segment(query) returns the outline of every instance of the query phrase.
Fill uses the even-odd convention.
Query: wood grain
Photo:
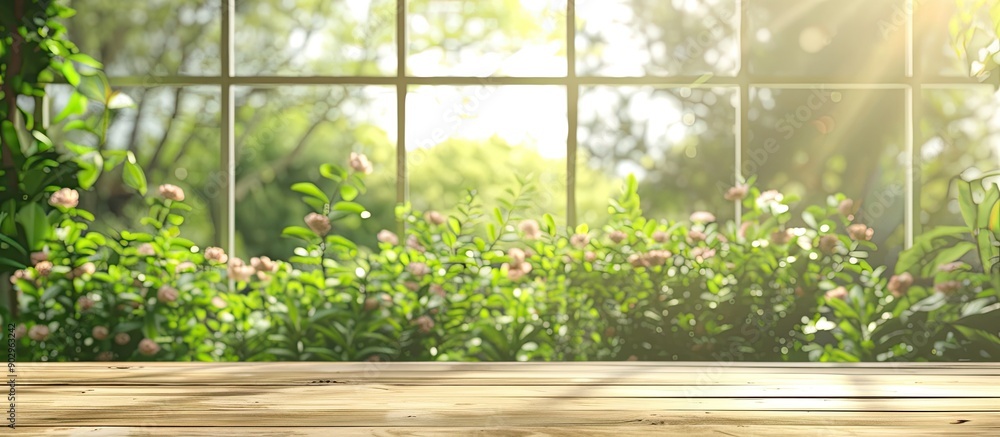
[[[909,364],[707,363],[581,363],[17,363],[17,434],[101,436],[342,435],[511,435],[515,436],[640,435],[857,435],[1000,435],[1000,363]]]

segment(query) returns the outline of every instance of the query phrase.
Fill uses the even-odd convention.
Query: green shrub
[[[302,243],[287,262],[254,257],[248,264],[215,248],[202,249],[179,235],[186,207],[181,189],[166,184],[149,200],[148,231],[106,235],[87,229],[92,216],[53,196],[58,224],[32,267],[18,271],[13,280],[22,296],[18,354],[29,360],[358,360],[567,360],[830,361],[997,359],[998,351],[996,275],[964,265],[928,277],[931,267],[972,252],[967,242],[937,243],[934,238],[959,238],[944,231],[933,231],[903,255],[893,278],[866,262],[874,230],[853,221],[853,203],[839,194],[823,205],[808,206],[798,220],[790,212],[793,199],[749,186],[734,187],[725,197],[743,205],[741,222],[718,222],[711,212],[698,211],[682,222],[656,220],[642,216],[635,178],[628,178],[619,197],[609,202],[609,218],[601,229],[557,227],[552,216],[524,217],[534,187],[522,183],[494,208],[483,207],[472,190],[453,216],[399,206],[396,212],[406,231],[382,230],[376,247],[363,247],[337,234],[341,221],[370,215],[355,199],[366,190],[364,179],[372,164],[356,153],[348,166],[322,165],[320,183],[302,182],[292,187],[314,211],[281,233]]]

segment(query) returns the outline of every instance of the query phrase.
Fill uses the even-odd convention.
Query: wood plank
[[[331,428],[323,427],[248,427],[230,430],[254,436],[269,437],[282,437],[373,436],[384,437],[407,436],[458,436],[501,435],[516,437],[569,437],[614,434],[624,436],[646,436],[667,433],[686,436],[727,436],[772,437],[776,435],[831,437],[849,436],[868,437],[898,436],[933,437],[944,435],[989,436],[1000,435],[1000,426],[980,426],[965,424],[925,427],[918,429],[906,426],[830,426],[824,427],[765,425],[647,425],[604,426],[579,426],[558,428],[540,427],[346,427]],[[51,428],[30,429],[33,435],[55,437],[69,436],[110,437],[141,435],[155,437],[161,436],[218,437],[225,429],[217,427],[166,427],[150,428],[128,427],[93,427]]]
[[[897,412],[837,411],[688,411],[550,410],[545,405],[533,404],[517,410],[494,407],[459,412],[426,410],[415,408],[391,411],[347,410],[334,413],[320,409],[282,410],[277,405],[266,409],[259,406],[239,409],[211,408],[181,414],[164,406],[140,404],[126,409],[110,411],[98,408],[56,412],[28,411],[18,413],[18,428],[35,426],[56,427],[178,427],[182,426],[205,427],[244,427],[249,426],[282,427],[542,427],[656,425],[759,425],[824,427],[839,426],[904,426],[919,429],[930,426],[946,426],[958,423],[970,426],[1000,426],[1000,414],[993,412]]]
[[[168,396],[195,391],[202,395],[232,393],[272,393],[323,394],[346,396],[410,397],[419,398],[430,396],[442,398],[465,397],[491,398],[512,397],[560,398],[567,397],[622,398],[717,398],[735,397],[758,398],[941,398],[997,398],[1000,404],[1000,386],[984,380],[979,383],[916,385],[870,384],[861,385],[821,383],[811,384],[776,383],[769,385],[662,385],[493,385],[487,386],[465,385],[444,386],[432,385],[400,385],[376,383],[360,384],[340,384],[251,386],[163,385],[142,387],[140,392],[133,386],[114,385],[76,386],[20,386],[20,394],[40,397],[69,396],[92,397],[96,396],[140,393],[144,396]],[[23,402],[32,402],[32,397],[24,397]]]
[[[646,435],[667,433],[685,435],[939,435],[1000,435],[1000,363],[861,363],[852,366],[787,363],[293,363],[16,363],[18,432],[27,435],[481,435]]]
[[[834,384],[868,385],[874,383],[903,384],[955,384],[970,377],[1000,378],[1000,364],[994,372],[980,366],[930,370],[918,367],[838,369],[786,369],[766,371],[762,368],[730,367],[702,368],[665,366],[661,368],[647,366],[631,367],[623,363],[574,369],[562,369],[562,363],[519,368],[517,363],[490,366],[468,365],[480,363],[423,363],[419,366],[408,363],[145,363],[141,365],[77,363],[56,364],[46,363],[21,363],[15,368],[21,385],[74,385],[127,384],[160,385],[196,383],[210,385],[252,385],[346,383],[461,385],[513,384],[512,380],[525,384],[610,384],[653,385],[770,384],[777,380],[800,383],[824,381]],[[433,364],[441,365],[435,371]]]

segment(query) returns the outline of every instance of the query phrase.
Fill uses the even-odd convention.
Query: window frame
[[[407,0],[396,0],[395,36],[397,65],[396,76],[236,76],[234,59],[235,7],[237,0],[219,0],[221,9],[220,71],[218,76],[147,75],[143,76],[113,76],[108,79],[113,86],[218,86],[221,93],[220,163],[224,175],[222,207],[224,230],[220,243],[230,253],[235,253],[235,187],[236,183],[235,106],[233,88],[240,86],[324,85],[394,85],[396,89],[397,134],[396,143],[396,200],[400,203],[407,202],[406,97],[411,85],[557,85],[566,87],[568,132],[566,140],[567,199],[566,226],[576,226],[576,190],[578,114],[578,103],[581,86],[612,85],[674,87],[725,87],[738,89],[734,153],[734,180],[745,180],[741,170],[744,144],[749,137],[750,88],[760,86],[790,89],[811,89],[825,87],[836,89],[903,89],[905,96],[905,150],[906,156],[904,190],[904,248],[912,247],[914,235],[920,232],[920,223],[914,219],[920,209],[920,174],[913,169],[920,156],[915,142],[919,135],[923,91],[928,89],[971,88],[984,85],[971,78],[931,75],[916,71],[913,66],[920,65],[919,52],[914,50],[914,10],[920,7],[920,0],[904,0],[905,16],[905,71],[901,76],[862,81],[849,77],[825,76],[786,76],[776,77],[751,73],[749,67],[750,42],[748,21],[748,4],[753,0],[734,0],[738,17],[739,67],[735,76],[700,75],[618,77],[577,75],[575,0],[566,0],[566,52],[567,72],[566,76],[523,77],[488,76],[484,77],[433,76],[407,76]],[[736,220],[739,225],[742,207],[739,202],[734,202]]]

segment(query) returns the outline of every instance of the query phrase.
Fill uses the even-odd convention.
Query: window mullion
[[[397,70],[396,77],[397,105],[396,109],[397,123],[397,140],[396,159],[397,163],[396,182],[396,199],[399,204],[405,203],[408,198],[408,185],[406,146],[406,116],[405,105],[408,88],[406,65],[406,24],[407,0],[397,0],[396,31]],[[405,230],[405,222],[401,220],[396,226],[401,236]]]
[[[222,243],[231,256],[235,256],[235,172],[236,154],[234,137],[235,111],[235,102],[231,86],[231,81],[234,71],[233,53],[234,49],[234,38],[235,0],[223,0],[222,22],[220,52],[221,68],[220,76],[221,94],[221,125],[222,129],[220,137],[221,163],[225,177],[224,182],[225,204],[221,209],[223,217],[224,236]],[[229,280],[229,287],[233,289],[233,281]]]
[[[567,78],[567,120],[568,124],[566,165],[567,169],[566,192],[566,222],[568,227],[576,227],[576,169],[577,153],[578,105],[579,85],[576,81],[576,72],[575,67],[576,63],[575,40],[576,31],[575,20],[575,0],[568,0],[566,12]]]
[[[742,154],[745,143],[749,141],[749,110],[750,100],[749,89],[750,85],[749,72],[749,62],[750,46],[747,1],[740,1],[736,4],[739,9],[739,30],[740,66],[737,76],[739,87],[740,99],[738,103],[738,127],[736,131],[736,136],[734,156],[734,172],[736,184],[742,184],[745,180],[742,171]],[[734,202],[735,222],[737,226],[741,226],[742,214],[742,202]]]

